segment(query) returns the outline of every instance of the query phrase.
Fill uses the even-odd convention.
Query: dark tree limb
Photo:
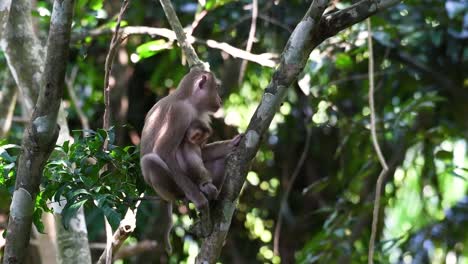
[[[280,63],[264,93],[261,102],[253,116],[238,149],[228,158],[226,173],[226,181],[220,196],[225,199],[215,204],[214,213],[214,231],[208,238],[204,239],[196,263],[215,263],[220,253],[230,226],[235,207],[250,164],[259,148],[261,136],[265,133],[282,102],[289,86],[295,81],[305,65],[311,51],[326,39],[334,35],[340,31],[366,18],[401,1],[398,0],[383,0],[377,1],[363,0],[346,9],[321,17],[327,4],[325,0],[314,0],[302,21],[296,27],[288,41],[281,57]]]
[[[29,241],[35,200],[39,187],[44,166],[55,145],[59,131],[57,124],[57,117],[63,93],[64,81],[66,68],[64,64],[68,61],[69,46],[74,0],[56,0],[54,3],[50,26],[44,72],[42,78],[42,84],[39,91],[39,96],[30,121],[24,133],[22,145],[22,152],[19,158],[15,189],[11,205],[4,257],[4,264],[17,263],[23,263],[25,254]]]

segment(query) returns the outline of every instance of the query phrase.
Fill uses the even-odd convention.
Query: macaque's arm
[[[218,159],[223,157],[230,153],[233,147],[234,146],[230,146],[231,140],[225,140],[223,141],[219,141],[208,144],[204,147],[202,149],[202,160],[205,161],[209,161]]]
[[[240,142],[243,136],[243,134],[238,134],[240,135],[237,135],[233,138],[229,140],[219,141],[208,144],[204,147],[202,149],[202,158],[204,162],[207,161],[217,160],[218,159],[223,158],[231,152]]]

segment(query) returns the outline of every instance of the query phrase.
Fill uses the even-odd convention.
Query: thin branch
[[[155,251],[158,244],[156,241],[152,240],[144,240],[134,245],[128,246],[121,248],[117,254],[115,255],[114,260],[127,258],[144,253],[150,251]]]
[[[187,40],[185,33],[181,24],[175,12],[170,0],[160,0],[162,7],[171,27],[174,31],[177,37],[178,42],[183,51],[187,58],[190,68],[194,68],[197,67],[202,69],[206,69],[205,64],[200,60],[192,46]]]
[[[380,206],[381,192],[382,185],[384,178],[387,173],[389,168],[385,159],[383,155],[378,141],[376,129],[376,123],[374,99],[374,63],[373,52],[372,35],[371,24],[370,19],[367,19],[368,37],[369,67],[368,65],[369,73],[369,99],[371,127],[371,132],[372,142],[380,163],[382,167],[382,170],[378,177],[376,185],[373,213],[371,236],[369,241],[368,262],[369,264],[373,264],[374,251],[377,229]]]
[[[115,232],[113,236],[108,234],[110,238],[106,244],[106,250],[102,254],[97,262],[98,264],[111,263],[106,261],[112,260],[112,253],[116,253],[119,249],[123,243],[133,232],[136,227],[136,220],[137,208],[133,211],[129,209],[126,214],[124,218],[120,223],[119,228]],[[136,206],[137,207],[139,206],[139,202]],[[109,244],[111,245],[109,248]],[[107,258],[111,258],[110,260]]]
[[[13,116],[12,118],[12,122],[21,123],[28,123],[30,120],[30,118],[23,117],[17,116]]]
[[[252,17],[250,29],[248,38],[245,51],[250,53],[252,48],[255,37],[256,31],[256,25],[258,14],[258,1],[256,0],[252,0]],[[241,64],[240,69],[238,82],[239,86],[242,82],[244,78],[245,71],[247,67],[247,60],[243,60]]]
[[[113,250],[112,244],[113,246],[113,241],[112,228],[106,216],[104,216],[104,220],[106,237],[106,243],[105,254],[102,254],[101,257],[104,256],[105,256],[105,263],[107,264],[111,264],[112,260]],[[102,261],[101,258],[98,260],[98,264],[103,263],[103,259]]]
[[[104,89],[104,102],[105,106],[103,118],[103,130],[109,130],[110,126],[110,90],[109,79],[112,72],[113,64],[117,49],[124,38],[121,38],[119,32],[122,18],[129,5],[129,0],[124,0],[122,3],[114,31],[110,44],[109,50],[106,57],[105,64]],[[134,229],[131,225],[124,225],[126,219],[122,220],[119,227],[112,237],[112,228],[109,223],[106,216],[104,216],[104,220],[106,233],[106,249],[97,262],[100,264],[104,263],[109,264],[112,262],[112,254],[117,251],[123,242],[118,240],[119,239],[125,240]],[[103,149],[107,149],[108,145],[107,137],[104,142]],[[107,165],[101,170],[103,171],[108,170]],[[132,211],[129,209],[126,216],[131,214],[128,214]]]
[[[283,215],[288,205],[288,199],[292,189],[294,183],[307,157],[307,154],[309,150],[311,139],[312,131],[312,127],[308,123],[309,117],[303,122],[306,127],[306,141],[300,157],[296,167],[289,181],[285,192],[281,200],[280,208],[278,214],[275,228],[274,237],[274,254],[279,256],[279,245],[281,229],[283,219]],[[305,115],[308,117],[310,116]]]
[[[105,66],[104,89],[104,96],[105,108],[103,120],[103,128],[107,131],[110,127],[110,91],[109,80],[112,70],[113,63],[116,53],[117,49],[120,44],[122,40],[119,35],[119,31],[121,23],[122,18],[129,4],[129,0],[124,0],[123,2],[117,19],[117,23],[115,27],[113,37],[112,37],[108,53],[106,57]]]
[[[194,19],[192,23],[188,32],[187,31],[187,36],[191,36],[201,21],[208,13],[208,11],[206,10],[202,10],[202,11],[196,14]]]
[[[66,87],[72,103],[77,113],[81,123],[84,130],[88,130],[90,129],[89,122],[88,118],[87,118],[79,104],[79,100],[74,89],[73,90],[74,83],[76,79],[78,71],[78,67],[76,65],[74,68],[73,66],[71,73],[69,77],[65,79]]]
[[[219,42],[211,39],[205,40],[196,38],[192,36],[187,36],[188,42],[192,44],[195,43],[199,43],[207,46],[210,48],[217,49],[227,53],[235,58],[239,58],[245,60],[264,66],[271,68],[277,66],[275,60],[279,55],[271,53],[254,54],[250,53],[224,42]],[[146,35],[163,37],[171,41],[177,40],[175,33],[171,30],[166,28],[149,27],[141,26],[128,26],[121,29],[121,33],[125,36],[140,35]],[[114,32],[114,29],[102,28],[98,29],[95,29],[88,32],[82,32],[76,35],[75,36],[74,40],[77,41],[86,37],[95,37]]]

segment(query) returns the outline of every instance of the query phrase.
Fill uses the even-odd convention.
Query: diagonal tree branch
[[[261,101],[250,122],[244,137],[236,150],[228,159],[226,167],[226,181],[220,196],[225,200],[218,201],[214,207],[214,231],[208,238],[204,239],[196,263],[215,263],[220,253],[230,226],[235,207],[250,164],[259,148],[261,136],[265,133],[284,98],[288,87],[295,81],[305,65],[311,51],[326,39],[336,34],[341,30],[361,21],[370,16],[399,2],[398,0],[379,0],[375,1],[363,0],[346,9],[321,17],[328,1],[324,0],[314,0],[303,19],[296,27],[287,43],[280,60],[280,63],[264,93]]]
[[[206,69],[206,65],[199,58],[194,49],[190,43],[187,39],[185,33],[181,24],[175,12],[170,0],[159,0],[162,6],[165,14],[169,23],[177,36],[178,42],[187,58],[190,69],[195,68]]]
[[[254,157],[259,147],[261,135],[265,133],[285,96],[288,87],[295,81],[305,65],[307,61],[309,54],[315,46],[312,41],[323,12],[327,6],[328,0],[314,0],[302,20],[296,27],[288,41],[281,57],[281,61],[270,82],[264,93],[261,101],[249,124],[245,136],[242,140],[239,147],[228,159],[226,167],[226,171],[225,184],[221,191],[220,195],[223,199],[215,204],[214,211],[214,230],[208,238],[204,239],[196,263],[215,263],[220,253],[229,229],[231,221],[240,191],[245,181],[245,177],[250,163]]]

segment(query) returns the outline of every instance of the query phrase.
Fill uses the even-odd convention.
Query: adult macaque
[[[172,225],[172,202],[178,199],[186,198],[193,202],[200,214],[200,226],[199,235],[206,237],[211,233],[212,227],[209,204],[207,196],[194,181],[192,175],[199,171],[207,170],[211,175],[213,184],[219,191],[224,181],[224,174],[225,158],[240,141],[241,136],[239,135],[230,140],[222,141],[200,146],[202,163],[184,160],[184,147],[187,147],[186,137],[191,135],[191,125],[199,122],[209,128],[210,113],[217,111],[221,105],[221,101],[218,91],[219,84],[212,73],[194,69],[184,76],[176,91],[158,101],[147,114],[141,138],[141,168],[145,180],[159,195],[168,205],[169,226],[165,235],[166,251],[171,252],[169,236]],[[192,165],[197,165],[199,168],[191,169]],[[183,167],[183,162],[191,165]]]

